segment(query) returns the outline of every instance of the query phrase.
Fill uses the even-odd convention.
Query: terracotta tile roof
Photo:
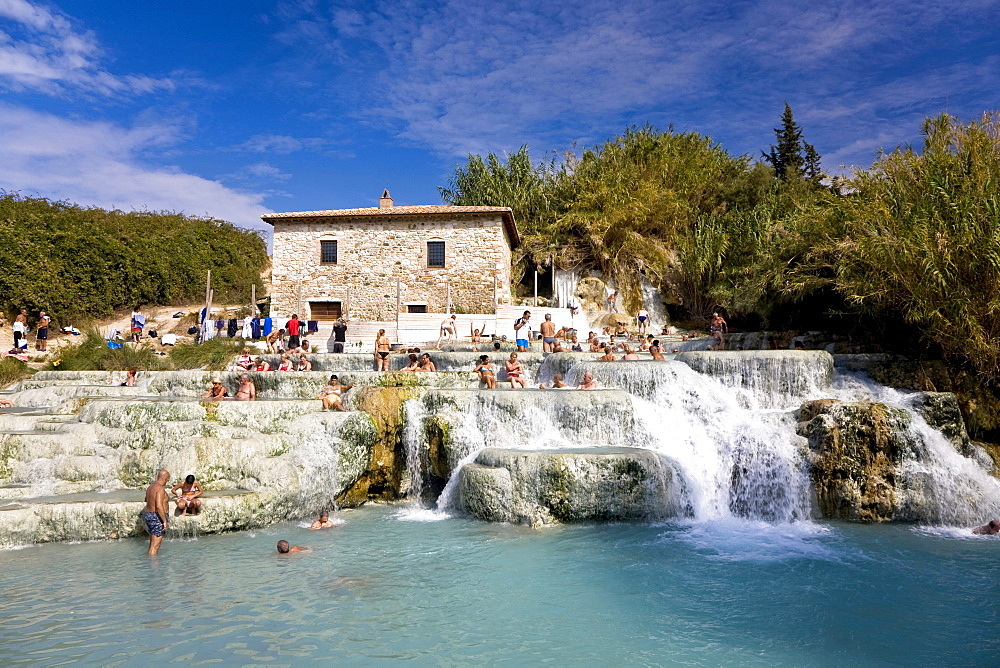
[[[262,214],[261,219],[265,222],[273,225],[286,220],[325,218],[353,218],[377,216],[423,216],[485,214],[501,214],[512,246],[519,244],[519,236],[514,219],[512,209],[508,207],[479,206],[427,205],[411,206],[372,207],[364,208]]]

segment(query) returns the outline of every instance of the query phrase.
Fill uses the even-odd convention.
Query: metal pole
[[[537,269],[534,273],[534,303],[533,305],[536,309],[538,305],[538,274]]]
[[[557,273],[557,267],[553,263],[552,268],[552,292],[556,302],[555,307],[563,307],[561,298],[561,294],[558,290]]]

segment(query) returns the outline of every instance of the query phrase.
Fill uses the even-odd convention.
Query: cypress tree
[[[819,168],[819,156],[811,145],[802,143],[802,131],[796,123],[790,106],[786,100],[782,118],[781,128],[774,128],[777,145],[772,145],[769,153],[763,154],[763,158],[772,166],[776,177],[782,180],[797,179],[805,177],[812,179],[809,175],[810,169],[817,176],[817,180],[822,177]]]

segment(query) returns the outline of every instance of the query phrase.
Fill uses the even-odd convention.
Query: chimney
[[[383,193],[380,199],[379,208],[389,208],[393,207],[393,201],[388,190],[384,189]]]

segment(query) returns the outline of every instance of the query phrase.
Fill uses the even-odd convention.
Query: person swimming
[[[277,550],[279,554],[284,554],[308,551],[309,548],[297,545],[290,545],[287,540],[279,540],[277,544]]]
[[[312,523],[309,530],[316,530],[334,527],[334,523],[330,520],[327,511],[320,512],[319,518]]]

